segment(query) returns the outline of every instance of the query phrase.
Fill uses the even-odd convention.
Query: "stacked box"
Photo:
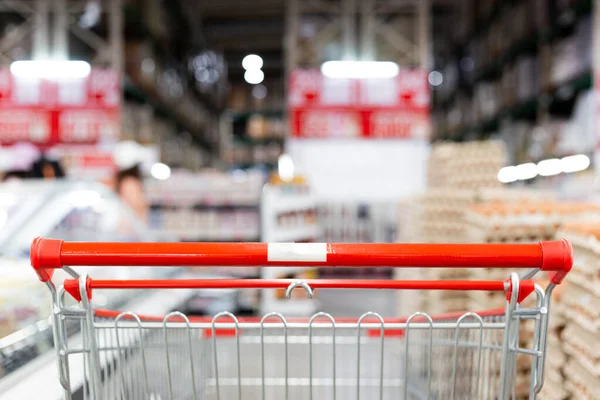
[[[558,228],[566,223],[581,221],[598,220],[600,216],[600,207],[592,204],[578,203],[568,203],[552,201],[529,201],[511,202],[503,201],[501,202],[489,202],[471,206],[465,216],[468,235],[471,241],[483,243],[522,242],[532,242],[552,239],[555,235]]]
[[[562,370],[564,377],[564,387],[570,391],[573,399],[588,399],[597,398],[600,388],[600,278],[597,267],[600,261],[600,223],[589,222],[569,224],[562,228],[559,234],[572,242],[574,253],[574,267],[567,277],[568,285],[564,294],[564,305],[565,327],[562,338],[564,357],[567,361]]]
[[[581,225],[586,221],[600,221],[600,207],[590,204],[530,200],[518,202],[491,202],[474,205],[469,208],[465,218],[470,241],[482,243],[525,242],[534,242],[566,236],[574,242],[576,259],[576,266],[568,277],[568,281],[556,289],[554,294],[552,316],[549,327],[545,386],[539,398],[563,400],[570,397],[570,393],[578,393],[578,398],[582,398],[596,385],[593,380],[581,378],[568,384],[565,380],[565,374],[574,374],[563,370],[568,358],[566,352],[587,356],[588,369],[600,374],[600,355],[600,351],[580,345],[592,343],[589,331],[580,326],[591,327],[596,333],[600,326],[600,285],[595,285],[598,278],[592,268],[597,260],[594,245],[595,239],[589,239],[595,228],[600,236],[600,225]],[[475,310],[503,307],[506,302],[503,293],[487,293],[473,292],[468,294],[471,300],[470,307]],[[484,269],[472,270],[470,279],[507,279],[506,272],[502,270]],[[530,348],[531,331],[529,327],[523,326],[520,335],[526,348]],[[588,235],[583,237],[572,234],[573,226],[577,226],[580,232],[587,226],[583,232]],[[547,287],[547,282],[541,281],[542,287]],[[523,368],[522,373],[527,374],[527,369]]]
[[[428,187],[436,187],[458,189],[478,189],[486,187],[501,187],[496,175],[505,162],[505,145],[499,141],[476,141],[463,143],[442,143],[434,145],[428,163]]]
[[[535,199],[546,194],[527,190],[515,190],[501,187],[496,175],[505,162],[504,143],[497,141],[481,141],[462,143],[442,143],[434,146],[429,160],[428,181],[428,189],[415,203],[419,210],[412,213],[420,218],[414,231],[418,233],[417,241],[431,243],[463,243],[469,241],[464,217],[470,206],[483,202],[502,201],[522,201],[526,199]],[[430,292],[424,297],[422,309],[433,314],[458,311],[466,311],[470,309],[471,300],[467,292]],[[422,272],[422,279],[442,280],[469,279],[469,271],[464,269],[429,269]]]

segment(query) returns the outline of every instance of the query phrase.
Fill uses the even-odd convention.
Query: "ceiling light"
[[[534,178],[538,175],[538,172],[537,165],[533,163],[525,163],[517,166],[516,165],[517,172],[517,176],[519,180],[526,180]]]
[[[292,159],[290,155],[286,154],[282,154],[278,159],[278,175],[282,181],[289,182],[293,180],[294,176],[294,164]]]
[[[10,71],[14,77],[36,79],[79,79],[87,77],[91,71],[90,64],[84,61],[52,60],[38,60],[34,61],[15,61],[10,66]]]
[[[514,166],[508,166],[510,167],[505,167],[500,169],[497,176],[498,180],[502,183],[510,183],[518,180],[518,172],[516,167]]]
[[[321,71],[326,77],[335,78],[353,78],[357,79],[380,78],[392,78],[398,75],[399,71],[399,67],[396,63],[387,61],[383,62],[371,61],[327,61],[321,65]]]
[[[569,173],[575,172],[582,171],[586,169],[590,166],[591,162],[589,157],[580,153],[579,155],[568,156],[561,159],[560,162],[562,172]]]
[[[560,174],[562,172],[561,165],[561,161],[555,158],[553,159],[549,159],[541,161],[537,164],[538,172],[540,176],[551,176]]]
[[[169,166],[163,163],[154,163],[156,164],[152,165],[150,173],[156,179],[160,180],[164,180],[168,179],[171,175],[171,170]]]
[[[248,83],[253,84],[257,84],[261,83],[264,79],[264,74],[261,69],[256,69],[254,70],[247,70],[244,75],[244,78]]]
[[[431,71],[428,76],[428,81],[430,85],[435,87],[440,86],[443,82],[443,75],[438,71]]]
[[[244,69],[248,71],[253,70],[257,70],[261,69],[263,65],[263,61],[261,57],[255,54],[251,54],[246,56],[245,56],[242,61],[242,65]]]

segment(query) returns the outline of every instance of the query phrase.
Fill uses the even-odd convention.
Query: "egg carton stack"
[[[465,240],[463,219],[464,213],[469,205],[479,201],[482,196],[482,189],[494,188],[502,190],[501,186],[497,178],[497,173],[504,165],[506,157],[504,143],[497,141],[478,141],[462,143],[441,143],[433,146],[428,163],[427,189],[419,203],[422,207],[421,236],[420,240],[427,242],[460,242]]]
[[[561,339],[563,353],[562,374],[564,378],[562,386],[571,393],[571,399],[596,399],[600,390],[600,274],[597,266],[600,264],[600,222],[588,222],[565,225],[560,231],[559,235],[571,241],[574,249],[574,264],[573,268],[567,277],[567,284],[563,297],[565,327]]]
[[[433,188],[427,191],[422,197],[420,201],[421,206],[420,241],[431,243],[461,243],[477,241],[473,239],[471,223],[467,218],[471,208],[479,204],[500,203],[521,203],[531,201],[537,201],[548,194],[532,190],[500,188],[462,189]],[[439,313],[462,311],[472,309],[471,295],[465,292],[432,292],[427,298],[427,311]],[[446,280],[471,278],[471,271],[464,269],[430,269],[425,274],[424,279],[442,279]],[[485,298],[488,293],[478,293],[472,295]],[[506,272],[500,271],[503,275],[506,279]]]
[[[505,145],[502,141],[477,141],[461,143],[442,143],[434,145],[428,163],[428,187],[441,187],[467,189],[477,189],[485,187],[502,187],[497,178],[497,174],[500,168],[505,165],[506,157]]]
[[[589,221],[600,221],[600,207],[593,204],[560,202],[554,201],[536,201],[532,199],[521,201],[488,202],[471,206],[465,216],[469,242],[480,243],[503,243],[536,242],[553,239],[561,227],[567,224]],[[472,292],[470,296],[472,300],[470,308],[479,309],[502,307],[505,301],[503,295],[499,293],[478,293]],[[470,279],[507,279],[506,271],[495,269],[478,269],[471,272]]]
[[[471,206],[466,216],[469,235],[469,241],[483,243],[524,242],[536,242],[564,236],[561,228],[587,221],[600,221],[600,207],[590,204],[527,200],[519,202],[493,202]],[[569,394],[565,389],[563,370],[566,358],[563,348],[566,310],[568,310],[568,298],[578,298],[574,296],[567,296],[572,290],[580,291],[572,286],[569,281],[555,289],[552,317],[550,321],[546,369],[546,386],[540,398],[564,400]],[[504,295],[500,293],[489,293],[473,292],[468,294],[471,299],[470,308],[476,310],[503,307],[505,303]],[[507,279],[506,271],[493,269],[478,269],[472,271],[471,279]],[[532,326],[524,326],[520,334],[520,340],[524,346],[531,347]],[[529,361],[518,365],[522,374],[528,373]],[[541,280],[540,283],[544,288],[548,283]],[[578,275],[574,273],[575,280]],[[586,282],[586,278],[580,280]]]
[[[466,214],[466,223],[468,234],[468,241],[476,243],[503,243],[536,242],[553,239],[561,227],[567,224],[576,223],[584,221],[600,221],[600,207],[592,204],[526,200],[517,202],[489,202],[471,206]],[[473,292],[469,294],[471,299],[470,308],[475,309],[482,309],[503,307],[505,302],[503,294],[499,293],[487,293]],[[507,279],[506,271],[499,269],[477,269],[471,271],[470,279]]]

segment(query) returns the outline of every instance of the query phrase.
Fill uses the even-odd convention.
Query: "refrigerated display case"
[[[158,241],[156,236],[110,188],[98,183],[78,181],[24,181],[0,184],[0,269],[4,277],[0,281],[0,400],[18,398],[36,398],[41,382],[48,382],[45,399],[62,398],[61,387],[54,382],[56,356],[52,347],[52,327],[49,321],[48,290],[38,279],[30,266],[29,251],[32,240],[40,236],[73,241],[148,242]],[[197,312],[201,302],[202,311],[210,312],[215,306],[236,309],[239,303],[237,291],[232,290],[215,295],[214,290],[182,290],[175,293],[158,290],[150,295],[146,293],[119,291],[95,293],[95,304],[108,309],[124,308],[139,312],[169,312],[176,308]],[[150,267],[140,268],[120,268],[94,269],[93,276],[102,279],[220,278],[225,277],[212,271],[198,271],[194,269]],[[72,342],[76,345],[81,341],[80,324],[68,327]],[[68,275],[57,270],[52,280],[59,286]],[[74,376],[73,385],[83,386],[83,374]],[[78,267],[76,272],[80,274],[92,269]],[[169,241],[173,239],[162,235],[159,241]]]
[[[3,277],[0,281],[0,377],[10,374],[52,347],[51,327],[48,318],[50,310],[44,303],[49,300],[47,288],[38,282],[34,274],[30,273],[29,248],[34,237],[46,236],[68,240],[85,241],[152,241],[153,237],[142,222],[137,219],[133,213],[108,187],[90,182],[58,181],[22,181],[0,185],[0,268]],[[139,272],[131,270],[107,272],[106,277],[126,276],[140,278],[161,276],[166,270],[146,268]],[[123,305],[135,295],[103,294],[100,301],[109,306]],[[57,273],[56,282],[62,279]],[[79,328],[72,326],[73,333]]]

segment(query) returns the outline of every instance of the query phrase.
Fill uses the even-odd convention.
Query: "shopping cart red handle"
[[[358,289],[401,290],[440,290],[463,291],[497,291],[506,292],[509,300],[512,287],[510,280],[505,281],[463,280],[369,280],[359,279],[355,280],[339,279],[309,279],[302,281],[312,289]],[[174,280],[170,279],[144,280],[98,280],[87,277],[86,282],[86,293],[90,300],[94,289],[246,289],[285,289],[298,281],[291,279],[186,279]],[[65,279],[64,288],[76,301],[81,301],[80,279]],[[518,303],[523,300],[535,290],[535,284],[533,280],[521,280],[519,286]]]
[[[337,244],[315,243],[109,243],[65,242],[61,240],[36,238],[31,245],[31,263],[42,281],[50,280],[53,270],[67,266],[276,266],[287,265],[291,266],[346,267],[443,267],[480,268],[538,268],[549,273],[552,283],[560,283],[572,266],[572,248],[568,240],[546,241],[535,244]]]

